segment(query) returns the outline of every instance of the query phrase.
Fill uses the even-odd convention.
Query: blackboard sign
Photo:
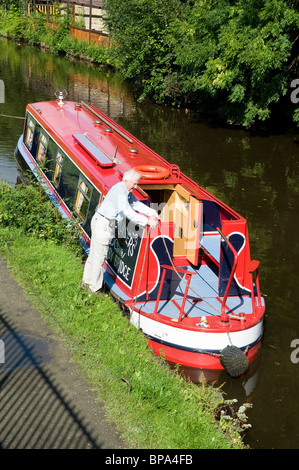
[[[139,252],[144,229],[139,226],[134,227],[132,223],[127,220],[125,236],[119,236],[119,229],[116,223],[115,232],[115,236],[110,243],[107,256],[107,263],[119,278],[130,288],[132,285],[136,263],[138,259]]]

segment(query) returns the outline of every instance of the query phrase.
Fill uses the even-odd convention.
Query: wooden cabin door
[[[202,231],[202,205],[203,207],[202,201],[197,200],[194,196],[190,196],[189,203],[188,219],[188,223],[186,243],[186,257],[191,264],[197,265],[198,261],[198,257],[200,245],[200,238]]]
[[[162,219],[163,222],[169,222],[174,224],[174,238],[173,255],[176,257],[184,257],[193,264],[197,266],[203,223],[203,203],[194,197],[190,190],[180,184],[174,185],[142,185],[142,190],[149,192],[152,201],[159,204],[164,203]],[[162,193],[163,199],[160,198]]]

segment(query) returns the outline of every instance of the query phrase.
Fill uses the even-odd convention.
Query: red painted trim
[[[164,357],[167,361],[179,364],[183,366],[189,367],[197,369],[199,368],[206,369],[223,370],[223,367],[220,362],[218,355],[207,354],[190,352],[179,349],[174,348],[160,344],[150,340],[148,344],[156,355]],[[247,354],[248,361],[251,362],[258,356],[261,346],[261,340],[258,343],[248,350]]]

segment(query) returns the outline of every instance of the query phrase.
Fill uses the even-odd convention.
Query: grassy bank
[[[198,387],[186,382],[178,375],[172,372],[156,358],[148,347],[146,339],[140,332],[130,325],[118,306],[108,295],[103,298],[88,295],[79,289],[83,270],[83,255],[74,242],[74,231],[66,231],[64,225],[60,226],[55,212],[38,188],[18,186],[13,188],[4,182],[0,186],[0,253],[7,259],[12,272],[41,314],[62,339],[71,349],[74,360],[80,367],[83,374],[97,392],[99,401],[104,402],[108,418],[116,424],[130,448],[222,449],[243,447],[238,421],[227,420],[225,416],[218,422],[215,418],[215,410],[223,401],[216,389],[206,383]],[[42,219],[40,214],[46,214]],[[57,226],[53,232],[53,225]]]
[[[41,13],[36,14],[29,17],[21,14],[13,7],[7,11],[0,7],[0,35],[19,41],[23,41],[28,44],[47,48],[50,52],[66,54],[67,57],[82,58],[90,62],[103,65],[116,65],[113,52],[109,47],[91,44],[86,41],[80,41],[70,35],[69,30],[70,23],[63,17],[59,17],[55,18],[55,27],[46,21],[46,16]]]

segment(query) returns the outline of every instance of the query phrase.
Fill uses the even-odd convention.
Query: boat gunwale
[[[259,309],[259,315],[254,316],[252,313],[244,313],[245,320],[232,316],[228,322],[221,322],[220,318],[221,312],[217,314],[208,316],[204,315],[200,315],[197,317],[193,317],[189,318],[187,314],[181,321],[175,321],[176,319],[167,316],[158,312],[156,314],[142,310],[142,306],[137,305],[145,302],[135,302],[130,300],[125,302],[126,307],[135,309],[134,311],[148,318],[172,327],[185,330],[208,333],[223,332],[227,332],[227,333],[247,330],[258,324],[263,319],[264,313],[264,308]],[[194,323],[199,322],[203,316],[207,318],[209,327],[202,327]],[[154,304],[155,300],[152,301]]]

